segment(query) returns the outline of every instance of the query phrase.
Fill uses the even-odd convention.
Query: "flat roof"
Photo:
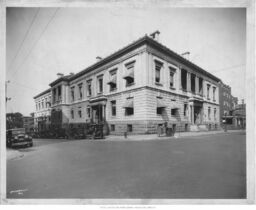
[[[208,72],[202,68],[190,61],[186,59],[182,56],[171,50],[157,41],[147,35],[146,35],[126,46],[118,50],[110,55],[95,63],[88,67],[73,75],[69,75],[59,78],[50,84],[50,86],[52,86],[63,80],[66,81],[71,81],[95,69],[102,66],[107,63],[116,58],[124,54],[145,44],[151,46],[160,50],[166,54],[178,60],[182,63],[192,68],[200,73],[204,74],[214,80],[218,82],[221,81],[219,78]]]

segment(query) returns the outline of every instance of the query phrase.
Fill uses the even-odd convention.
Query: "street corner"
[[[17,160],[22,158],[24,157],[24,153],[23,155],[19,150],[11,149],[7,149],[7,154],[6,152],[7,156],[7,161],[13,160]]]

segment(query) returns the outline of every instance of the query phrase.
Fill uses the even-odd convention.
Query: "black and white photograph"
[[[124,1],[99,2],[75,1],[71,5],[64,1],[59,1],[55,4],[27,4],[7,2],[4,9],[5,22],[4,37],[4,58],[5,66],[1,80],[1,148],[4,165],[1,169],[1,202],[7,204],[30,203],[61,203],[67,201],[71,203],[121,204],[162,204],[176,199],[187,203],[214,202],[249,204],[254,202],[254,175],[255,145],[254,141],[255,133],[255,81],[254,62],[252,56],[255,52],[255,39],[251,36],[255,31],[255,13],[255,3],[249,0],[225,4],[218,6],[190,6],[186,4],[176,5],[177,1],[169,1],[146,1],[139,3]]]

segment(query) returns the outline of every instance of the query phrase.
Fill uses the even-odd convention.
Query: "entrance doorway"
[[[201,124],[202,122],[202,107],[200,106],[194,106],[194,124]]]
[[[104,122],[105,120],[105,106],[101,104],[96,105],[92,106],[92,122],[97,124],[100,123]]]

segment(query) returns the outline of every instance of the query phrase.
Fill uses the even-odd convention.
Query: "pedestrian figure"
[[[157,130],[158,136],[159,138],[161,136],[162,130],[162,125],[159,125]]]

